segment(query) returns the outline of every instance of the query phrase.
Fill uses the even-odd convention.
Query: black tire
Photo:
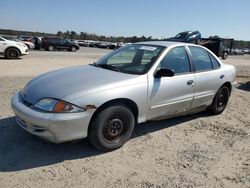
[[[227,59],[228,55],[228,53],[226,52],[224,52],[222,58],[223,59]]]
[[[53,45],[49,45],[48,47],[48,51],[54,51],[55,47]]]
[[[8,49],[7,49],[5,53],[5,57],[8,59],[15,59],[19,57],[20,55],[20,53],[18,49],[14,48],[10,48]]]
[[[135,119],[133,113],[126,106],[120,105],[115,105],[106,108],[97,114],[92,121],[89,128],[88,133],[88,138],[90,142],[93,146],[99,150],[105,151],[109,151],[117,149],[124,145],[125,142],[129,140],[133,132],[135,123]]]
[[[77,50],[78,49],[74,46],[72,46],[71,49],[72,52],[76,52]]]
[[[213,102],[209,108],[208,107],[209,112],[210,112],[215,115],[221,114],[225,109],[228,103],[229,97],[229,91],[228,87],[224,86],[220,88],[217,92],[213,100]]]

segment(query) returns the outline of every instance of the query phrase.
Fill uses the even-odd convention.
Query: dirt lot
[[[220,116],[210,116],[205,112],[194,115],[138,125],[135,130],[132,139],[120,149],[109,153],[101,153],[92,148],[86,139],[77,143],[53,144],[49,143],[27,133],[16,125],[10,106],[10,99],[13,94],[24,87],[25,83],[33,77],[47,71],[64,67],[90,63],[109,51],[99,49],[83,48],[76,53],[68,52],[47,52],[31,51],[29,55],[19,60],[6,60],[0,57],[0,180],[0,188],[11,187],[227,187],[250,187],[250,76],[250,56],[229,57],[225,62],[236,65],[239,85],[232,95],[228,108]]]

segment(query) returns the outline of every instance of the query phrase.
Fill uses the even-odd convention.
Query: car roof
[[[184,44],[186,45],[187,43],[180,42],[166,41],[149,41],[145,42],[139,42],[134,44],[150,45],[154,45],[168,47],[178,44]]]

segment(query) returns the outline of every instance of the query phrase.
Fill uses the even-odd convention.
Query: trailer
[[[219,57],[223,58],[221,59],[226,59],[228,55],[229,54],[231,53],[234,39],[232,38],[229,39],[216,37],[213,37],[209,38],[202,38],[201,42],[198,44],[205,47],[212,51],[213,53]]]

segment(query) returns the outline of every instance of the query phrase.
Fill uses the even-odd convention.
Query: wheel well
[[[4,52],[4,56],[6,54],[7,50],[12,49],[16,49],[18,51],[19,55],[21,55],[21,51],[16,47],[11,47],[13,46],[6,48]]]
[[[221,87],[225,86],[226,87],[229,89],[229,94],[231,94],[232,88],[232,86],[230,82],[225,82],[227,83],[224,83]]]
[[[118,99],[114,99],[107,102],[106,102],[99,107],[97,109],[94,113],[92,117],[91,118],[90,123],[94,119],[96,115],[104,109],[111,106],[116,105],[123,105],[129,108],[132,112],[135,118],[135,122],[137,122],[138,116],[138,112],[139,112],[137,104],[133,101],[129,99],[124,98],[120,98]]]
[[[29,44],[25,44],[28,48],[29,50],[30,48]]]

